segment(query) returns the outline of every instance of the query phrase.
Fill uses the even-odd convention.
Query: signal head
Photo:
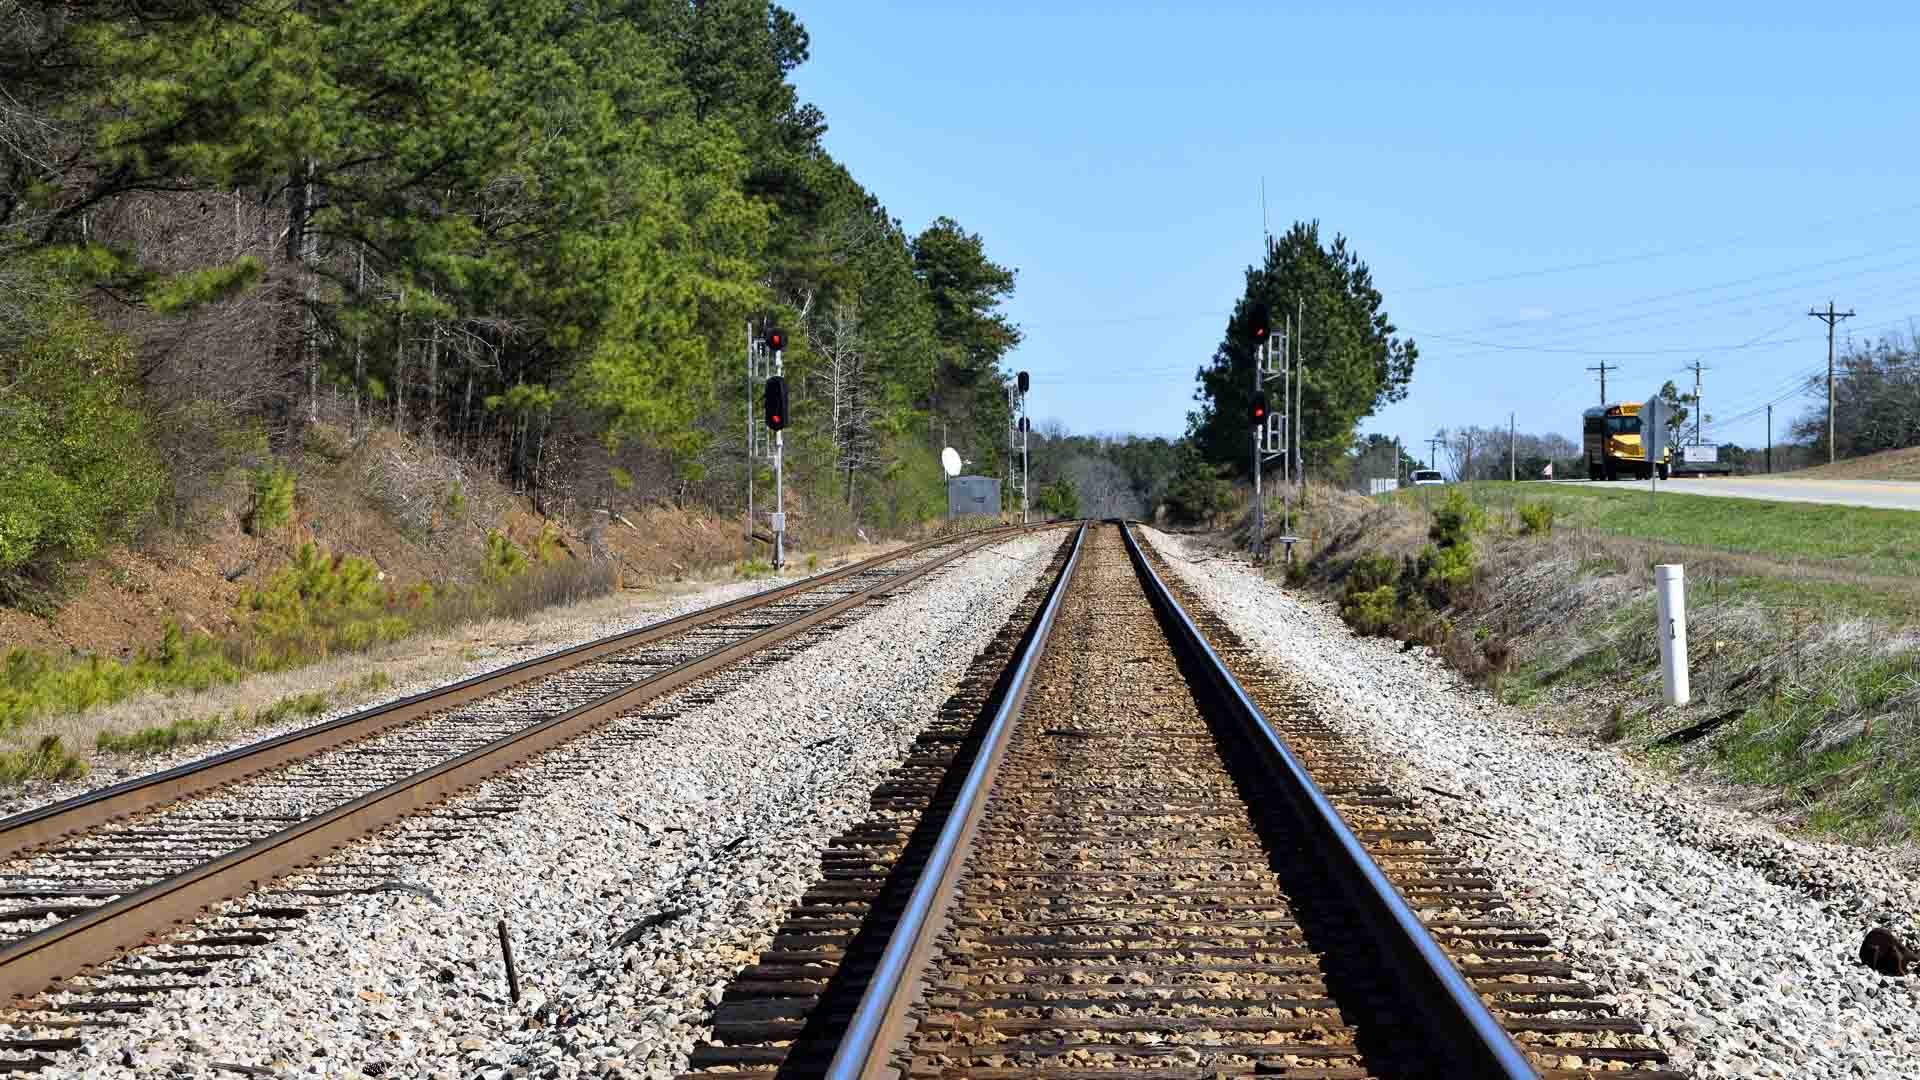
[[[1270,306],[1262,302],[1254,305],[1251,317],[1251,330],[1253,339],[1256,345],[1264,342],[1268,336],[1270,324]]]
[[[771,326],[766,329],[764,340],[769,351],[780,351],[784,349],[786,342],[786,336],[783,330]]]
[[[1029,372],[1025,371],[1020,371],[1017,376],[1017,385],[1019,393],[1024,394],[1028,392],[1030,384]]]
[[[765,421],[769,429],[776,432],[784,429],[789,418],[788,409],[788,395],[784,380],[781,376],[772,376],[766,381],[764,393],[764,403]]]
[[[1267,395],[1263,392],[1257,392],[1253,396],[1250,406],[1250,420],[1252,425],[1257,426],[1264,424],[1267,418],[1268,410]]]

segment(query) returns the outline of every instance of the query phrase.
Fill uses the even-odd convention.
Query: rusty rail
[[[0,820],[0,860],[13,859],[53,841],[138,812],[160,806],[354,742],[377,736],[395,727],[621,651],[667,638],[953,541],[946,537],[920,542],[821,574],[477,675],[464,680],[186,764],[139,777]],[[1019,531],[1020,525],[982,531],[981,537],[1002,537]]]
[[[931,931],[950,899],[968,848],[1039,660],[1045,650],[1056,615],[1077,569],[1088,525],[1082,524],[1074,540],[1073,552],[1055,582],[1023,652],[1012,661],[1013,671],[1003,698],[927,862],[826,1073],[827,1080],[871,1080],[884,1074],[886,1067],[883,1048],[896,1044],[905,1026],[916,979],[934,943]]]
[[[1319,852],[1333,877],[1343,884],[1348,902],[1371,927],[1373,939],[1418,1008],[1419,1020],[1446,1075],[1494,1078],[1534,1078],[1538,1073],[1375,862],[1336,809],[1233,675],[1147,560],[1128,524],[1121,525],[1128,553],[1153,605],[1160,611],[1174,643],[1193,658],[1225,708],[1246,728],[1267,772],[1281,781],[1280,787],[1308,835],[1308,846]]]
[[[0,996],[16,1000],[39,994],[58,978],[102,962],[216,902],[249,891],[330,851],[578,736],[621,713],[687,685],[753,653],[786,641],[877,597],[897,589],[973,551],[1017,533],[1055,526],[1050,524],[989,530],[962,541],[956,550],[801,616],[653,675],[324,812],[255,843],[230,852],[0,949]],[[395,703],[415,708],[407,718],[481,696],[622,648],[664,637],[953,540],[942,538],[636,631],[558,653]],[[176,798],[368,736],[363,730],[341,733],[324,744],[298,742],[299,732],[165,773],[100,791],[37,812],[41,821],[60,811],[73,816],[94,807],[87,820],[98,823],[171,799],[136,798],[116,812],[98,809],[122,792],[137,796],[171,783]],[[192,769],[223,764],[224,780],[194,784]],[[484,682],[511,672],[523,673],[512,681]],[[0,829],[37,815],[29,813],[0,823]],[[77,829],[71,825],[49,832],[49,838]],[[355,716],[381,716],[387,707]],[[388,718],[381,731],[403,721]],[[342,720],[320,727],[339,730]],[[563,657],[572,663],[545,667]]]

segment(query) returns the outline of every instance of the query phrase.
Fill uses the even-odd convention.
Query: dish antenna
[[[957,451],[951,447],[947,447],[942,451],[941,460],[946,476],[953,477],[959,475],[962,467],[962,461]]]

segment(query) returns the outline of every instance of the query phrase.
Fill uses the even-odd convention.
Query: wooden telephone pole
[[[1827,427],[1830,465],[1835,460],[1835,328],[1838,321],[1855,316],[1855,311],[1837,312],[1831,299],[1825,313],[1813,308],[1808,314],[1825,322],[1828,327]]]

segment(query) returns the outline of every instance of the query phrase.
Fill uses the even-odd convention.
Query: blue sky
[[[1776,399],[1775,431],[1812,403],[1791,396],[1797,378],[1825,367],[1824,326],[1805,313],[1830,298],[1860,313],[1842,331],[1873,338],[1920,319],[1920,91],[1913,78],[1920,5],[1689,5],[1686,14],[1625,3],[1574,15],[1499,4],[1464,9],[1366,4],[1208,6],[792,3],[812,35],[812,59],[793,76],[802,94],[828,116],[827,147],[914,232],[941,213],[982,234],[993,258],[1020,271],[1009,313],[1027,333],[1009,365],[1033,372],[1032,414],[1084,431],[1180,434],[1192,402],[1193,370],[1212,355],[1247,266],[1261,253],[1261,178],[1272,230],[1317,217],[1327,235],[1341,231],[1372,268],[1393,319],[1421,348],[1410,397],[1362,423],[1415,445],[1442,425],[1503,423],[1577,436],[1579,411],[1600,397],[1590,365],[1609,363],[1609,397],[1639,398],[1699,359],[1713,436],[1754,446],[1765,438],[1762,405]]]

